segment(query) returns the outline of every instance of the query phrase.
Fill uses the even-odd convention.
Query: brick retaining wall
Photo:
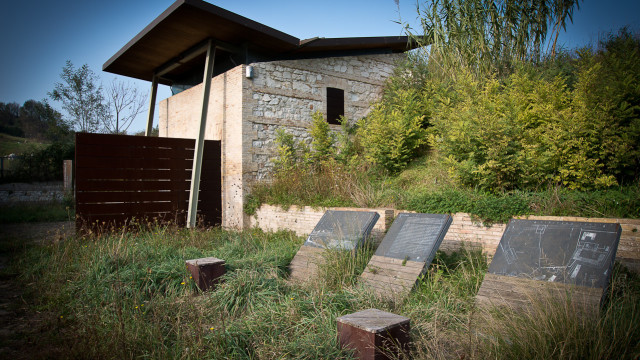
[[[250,217],[249,223],[250,227],[258,227],[265,231],[289,230],[294,232],[299,236],[305,236],[310,234],[326,210],[373,211],[377,212],[380,216],[372,231],[372,235],[378,242],[381,241],[394,218],[394,209],[388,209],[341,208],[337,207],[325,208],[315,208],[308,206],[301,207],[297,206],[291,206],[287,211],[278,206],[267,205],[263,205],[257,211],[255,215]]]
[[[395,216],[402,211],[389,209],[339,208],[320,208],[291,206],[287,211],[278,206],[263,205],[249,221],[250,227],[258,227],[266,231],[289,230],[293,231],[300,236],[308,235],[313,229],[327,209],[338,210],[377,211],[381,216],[373,230],[374,236],[378,243],[391,225]],[[506,224],[495,224],[488,227],[478,221],[474,221],[470,215],[465,213],[457,213],[452,215],[453,221],[440,247],[444,251],[454,251],[459,249],[463,246],[467,248],[480,247],[490,260],[494,254],[506,228]],[[534,220],[541,220],[620,223],[622,228],[622,233],[617,253],[616,259],[633,271],[640,273],[640,219],[589,218],[571,217],[529,216],[518,218]]]

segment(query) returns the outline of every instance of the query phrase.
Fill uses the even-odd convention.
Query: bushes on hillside
[[[431,121],[434,127],[429,144],[439,150],[447,159],[452,175],[463,185],[493,191],[520,189],[535,189],[541,186],[559,185],[574,189],[597,189],[637,180],[640,167],[640,73],[639,39],[624,31],[606,40],[599,51],[586,49],[579,51],[575,64],[575,88],[571,89],[567,84],[567,78],[559,75],[550,77],[531,65],[523,65],[512,74],[503,79],[491,78],[478,80],[470,76],[460,76],[452,85],[447,95],[435,100],[437,109]]]
[[[75,150],[75,146],[73,142],[55,142],[42,149],[36,150],[29,153],[25,153],[19,161],[18,165],[11,175],[2,180],[6,182],[22,181],[26,182],[63,180],[63,160],[74,159]]]
[[[417,151],[426,143],[427,125],[427,118],[429,111],[429,102],[424,100],[422,92],[413,88],[400,88],[386,98],[386,101],[379,102],[368,116],[359,122],[359,126],[356,133],[362,146],[365,159],[374,164],[378,165],[391,172],[396,172],[403,169],[416,155]]]
[[[442,106],[433,120],[435,132],[430,141],[431,145],[442,151],[451,167],[452,175],[463,185],[494,191],[517,189],[529,189],[550,184],[561,184],[573,189],[601,188],[617,184],[613,174],[605,172],[603,161],[593,153],[593,149],[603,146],[598,140],[581,135],[588,131],[589,122],[577,116],[572,99],[573,94],[567,90],[563,79],[557,77],[550,81],[542,79],[531,71],[522,69],[507,78],[504,83],[491,79],[481,84],[468,78],[455,84],[455,91],[461,99],[447,106]]]
[[[443,77],[438,65],[419,63],[414,67],[401,67],[389,83],[383,97],[367,117],[358,122],[353,143],[358,144],[359,158],[392,174],[401,171],[429,145],[443,155],[452,175],[461,185],[496,192],[518,189],[527,190],[557,186],[582,190],[599,189],[637,181],[640,175],[640,39],[624,30],[604,41],[598,50],[581,49],[574,56],[564,53],[541,64],[521,63],[512,73],[499,77],[490,74],[483,77],[460,70],[454,80]],[[327,137],[313,147],[322,147],[321,154],[329,154],[334,139]]]
[[[279,134],[274,179],[272,185],[259,187],[250,203],[252,210],[261,202],[326,206],[395,206],[418,211],[456,212],[467,211],[492,221],[504,221],[508,216],[527,213],[550,214],[568,204],[583,207],[576,214],[595,216],[618,213],[637,214],[637,201],[627,204],[608,197],[604,190],[637,196],[640,171],[640,38],[624,31],[607,39],[596,49],[583,49],[573,53],[563,53],[540,64],[518,64],[510,74],[480,76],[460,69],[455,79],[444,77],[438,68],[439,64],[420,61],[409,66],[400,67],[388,83],[381,101],[354,127],[344,121],[342,131],[332,132],[320,114],[314,114],[310,143],[300,143],[283,131]],[[408,165],[428,153],[429,170],[423,167],[424,159],[416,161],[411,170],[412,191],[395,187],[399,182],[394,180]],[[572,201],[562,201],[547,189],[570,192]],[[439,176],[415,175],[416,170],[429,172],[436,162]],[[576,194],[595,194],[587,201],[577,201]],[[448,172],[451,178],[437,183]],[[602,199],[603,206],[592,205]],[[449,193],[440,190],[451,186]],[[460,203],[462,196],[470,201]]]

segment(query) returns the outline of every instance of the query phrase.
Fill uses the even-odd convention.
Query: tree
[[[553,29],[554,37],[552,53],[554,54],[559,30],[566,27],[566,19],[572,20],[573,10],[579,6],[579,0],[434,0],[418,6],[422,28],[422,36],[412,36],[415,40],[426,45],[431,45],[428,56],[430,61],[436,62],[447,77],[456,77],[462,68],[475,75],[490,73],[508,74],[515,62],[531,60],[535,62],[541,60],[549,27]]]
[[[52,141],[66,141],[71,131],[70,126],[62,119],[62,114],[50,106],[46,100],[41,101],[31,100],[27,100],[20,109],[19,122],[21,128],[27,138],[33,138],[44,139]]]
[[[106,91],[107,105],[109,114],[103,118],[103,126],[107,132],[117,134],[126,132],[136,116],[143,112],[146,99],[132,84],[114,79],[111,84],[107,87]]]
[[[552,48],[550,54],[551,57],[555,57],[556,53],[556,49],[558,37],[561,29],[566,31],[566,18],[569,18],[569,21],[572,22],[574,9],[579,9],[579,0],[557,0],[553,2],[553,18],[555,19],[554,24],[553,30],[554,38],[552,44]]]
[[[105,116],[108,116],[108,110],[105,104],[101,85],[97,85],[98,78],[89,67],[86,63],[76,70],[71,61],[67,60],[60,76],[64,83],[56,83],[54,90],[48,93],[53,100],[62,102],[62,107],[69,115],[71,123],[77,131],[84,132],[95,132],[99,131],[104,121]]]
[[[15,136],[39,139],[39,140],[60,141],[66,141],[71,131],[70,126],[62,119],[62,114],[50,106],[46,100],[39,101],[33,100],[28,100],[21,106],[16,103],[0,103],[0,132]]]
[[[9,135],[23,137],[25,132],[20,128],[19,119],[20,112],[20,108],[19,104],[15,103],[6,103],[0,102],[0,133],[4,133]]]

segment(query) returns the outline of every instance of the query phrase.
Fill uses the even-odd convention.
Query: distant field
[[[47,144],[33,139],[29,139],[18,137],[16,137],[5,134],[0,133],[0,156],[5,156],[13,153],[19,155],[24,153],[34,148],[42,148]]]

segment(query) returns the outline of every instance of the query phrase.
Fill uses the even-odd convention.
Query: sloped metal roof
[[[200,0],[177,0],[114,55],[103,66],[104,71],[149,81],[158,70],[171,63],[179,65],[164,77],[160,79],[160,83],[171,84],[171,78],[187,72],[194,68],[203,66],[204,55],[181,61],[184,53],[210,39],[220,43],[222,51],[231,53],[258,54],[261,60],[272,60],[284,58],[309,57],[320,57],[349,52],[371,51],[403,52],[417,46],[409,44],[408,38],[403,36],[386,37],[336,38],[318,38],[303,40],[216,6]],[[246,55],[244,62],[249,60]]]

